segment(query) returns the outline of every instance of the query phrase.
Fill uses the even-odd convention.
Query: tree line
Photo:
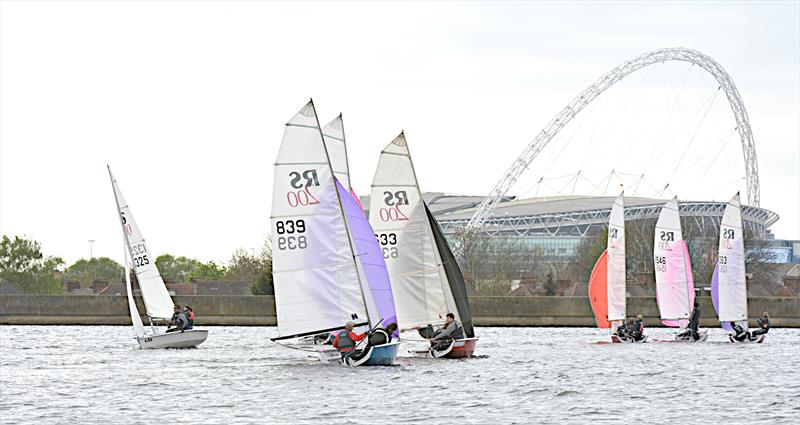
[[[0,244],[0,278],[25,293],[48,294],[63,294],[62,282],[77,281],[83,287],[89,287],[96,279],[112,282],[124,281],[124,267],[109,257],[82,258],[67,266],[61,257],[44,255],[40,242],[18,236],[11,237],[3,235]],[[226,264],[219,264],[213,261],[203,262],[193,258],[164,254],[157,257],[155,263],[163,279],[167,282],[184,283],[193,279],[246,281],[250,283],[252,293],[256,295],[274,295],[272,276],[272,257],[269,244],[265,244],[259,254],[251,253],[243,249],[236,250]]]

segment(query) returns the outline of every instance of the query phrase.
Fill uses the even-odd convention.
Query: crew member
[[[371,332],[368,338],[368,346],[375,346],[390,343],[392,338],[392,334],[396,331],[397,327],[397,323],[391,323],[384,328],[378,328]]]
[[[744,330],[742,326],[735,322],[731,322],[733,333],[732,338],[737,341],[740,342],[750,339],[750,332]]]
[[[683,339],[687,339],[690,337],[696,341],[700,339],[699,333],[698,333],[700,313],[699,305],[696,300],[694,303],[694,308],[692,312],[690,320],[685,331],[677,335],[678,338]]]
[[[643,324],[643,317],[640,313],[636,318],[636,319],[633,323],[631,328],[629,331],[629,336],[635,341],[639,341],[644,338],[643,329],[644,331]]]
[[[438,350],[443,348],[450,344],[454,339],[460,339],[464,338],[463,327],[456,321],[453,313],[448,312],[446,315],[446,321],[443,327],[435,333],[434,337],[430,339],[431,345],[433,349]]]
[[[360,334],[353,332],[354,326],[354,322],[348,321],[345,326],[345,329],[339,332],[336,336],[333,342],[333,347],[338,349],[339,353],[345,354],[354,350],[358,341],[360,341],[366,337],[366,333],[360,333]]]
[[[768,333],[770,326],[769,316],[767,311],[765,310],[762,315],[757,321],[759,328],[753,331],[751,335],[751,340],[756,340],[760,336]]]
[[[195,315],[192,308],[190,306],[186,305],[183,310],[183,314],[186,316],[187,320],[187,324],[184,328],[184,330],[188,330],[193,329],[193,325],[195,320]]]
[[[174,304],[173,314],[171,318],[166,332],[183,331],[186,326],[188,322],[187,317],[183,313],[179,305],[178,304]]]

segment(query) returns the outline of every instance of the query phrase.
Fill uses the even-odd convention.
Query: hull
[[[754,340],[750,339],[746,339],[743,341],[738,341],[734,339],[732,335],[728,335],[730,343],[763,343],[765,339],[766,335],[760,335],[755,339]]]
[[[414,350],[408,352],[414,356],[421,357],[446,358],[451,359],[472,357],[473,355],[478,338],[465,338],[461,339],[455,340],[445,348],[441,350],[434,350],[430,349],[426,350]]]
[[[643,343],[647,342],[648,338],[648,335],[644,335],[642,339],[637,341],[630,339],[623,339],[616,335],[611,335],[611,339],[612,343]]]
[[[208,330],[193,330],[195,329],[182,332],[172,332],[138,338],[136,339],[141,349],[187,348],[192,348],[196,347],[202,343],[207,339],[208,334]]]
[[[391,342],[389,343],[375,346],[371,346],[365,349],[365,352],[358,356],[342,357],[341,361],[343,365],[352,366],[392,366],[399,350],[400,342]]]

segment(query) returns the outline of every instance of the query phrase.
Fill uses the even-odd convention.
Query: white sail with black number
[[[312,334],[342,328],[345,322],[352,320],[361,323],[369,323],[365,298],[362,288],[334,177],[313,103],[309,102],[287,123],[275,167],[271,221],[272,226],[273,270],[279,339]]]
[[[610,213],[608,231],[607,254],[608,267],[607,271],[608,317],[608,321],[617,321],[626,319],[626,271],[625,248],[625,230],[624,213],[623,192],[615,200]]]
[[[370,201],[370,221],[382,250],[390,274],[400,330],[405,330],[418,326],[442,323],[445,313],[452,312],[463,325],[468,337],[474,336],[469,311],[463,279],[454,258],[447,258],[449,250],[443,236],[438,241],[434,234],[436,223],[428,212],[420,190],[404,134],[401,132],[381,153],[377,169],[373,180]],[[452,268],[452,273],[448,273],[448,268]]]
[[[723,322],[737,322],[746,330],[748,315],[746,282],[745,269],[744,237],[741,216],[741,206],[738,192],[727,204],[724,211],[720,229],[719,251],[717,264],[718,280],[718,293],[719,319]]]
[[[130,208],[123,196],[116,180],[113,176],[109,168],[109,173],[122,226],[124,236],[127,247],[133,261],[134,269],[148,316],[154,319],[169,320],[173,313],[173,302],[160,275],[155,263],[155,258],[150,252],[140,230],[135,221]]]

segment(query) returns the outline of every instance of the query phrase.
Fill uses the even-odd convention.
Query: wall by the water
[[[130,323],[126,296],[34,295],[0,295],[0,324],[34,324],[49,325],[104,324],[125,325]],[[470,297],[470,304],[475,324],[479,326],[594,326],[593,316],[587,297]],[[175,301],[182,305],[191,305],[198,315],[196,325],[226,325],[267,326],[276,324],[276,313],[273,296],[176,296]],[[754,319],[765,309],[769,311],[772,323],[775,327],[800,327],[800,298],[761,297],[748,299],[750,317]],[[656,299],[647,297],[628,297],[627,310],[629,316],[640,314],[646,317],[646,326],[659,326]],[[718,326],[716,316],[709,297],[699,297],[703,326]],[[140,313],[145,311],[141,299],[136,298]]]

